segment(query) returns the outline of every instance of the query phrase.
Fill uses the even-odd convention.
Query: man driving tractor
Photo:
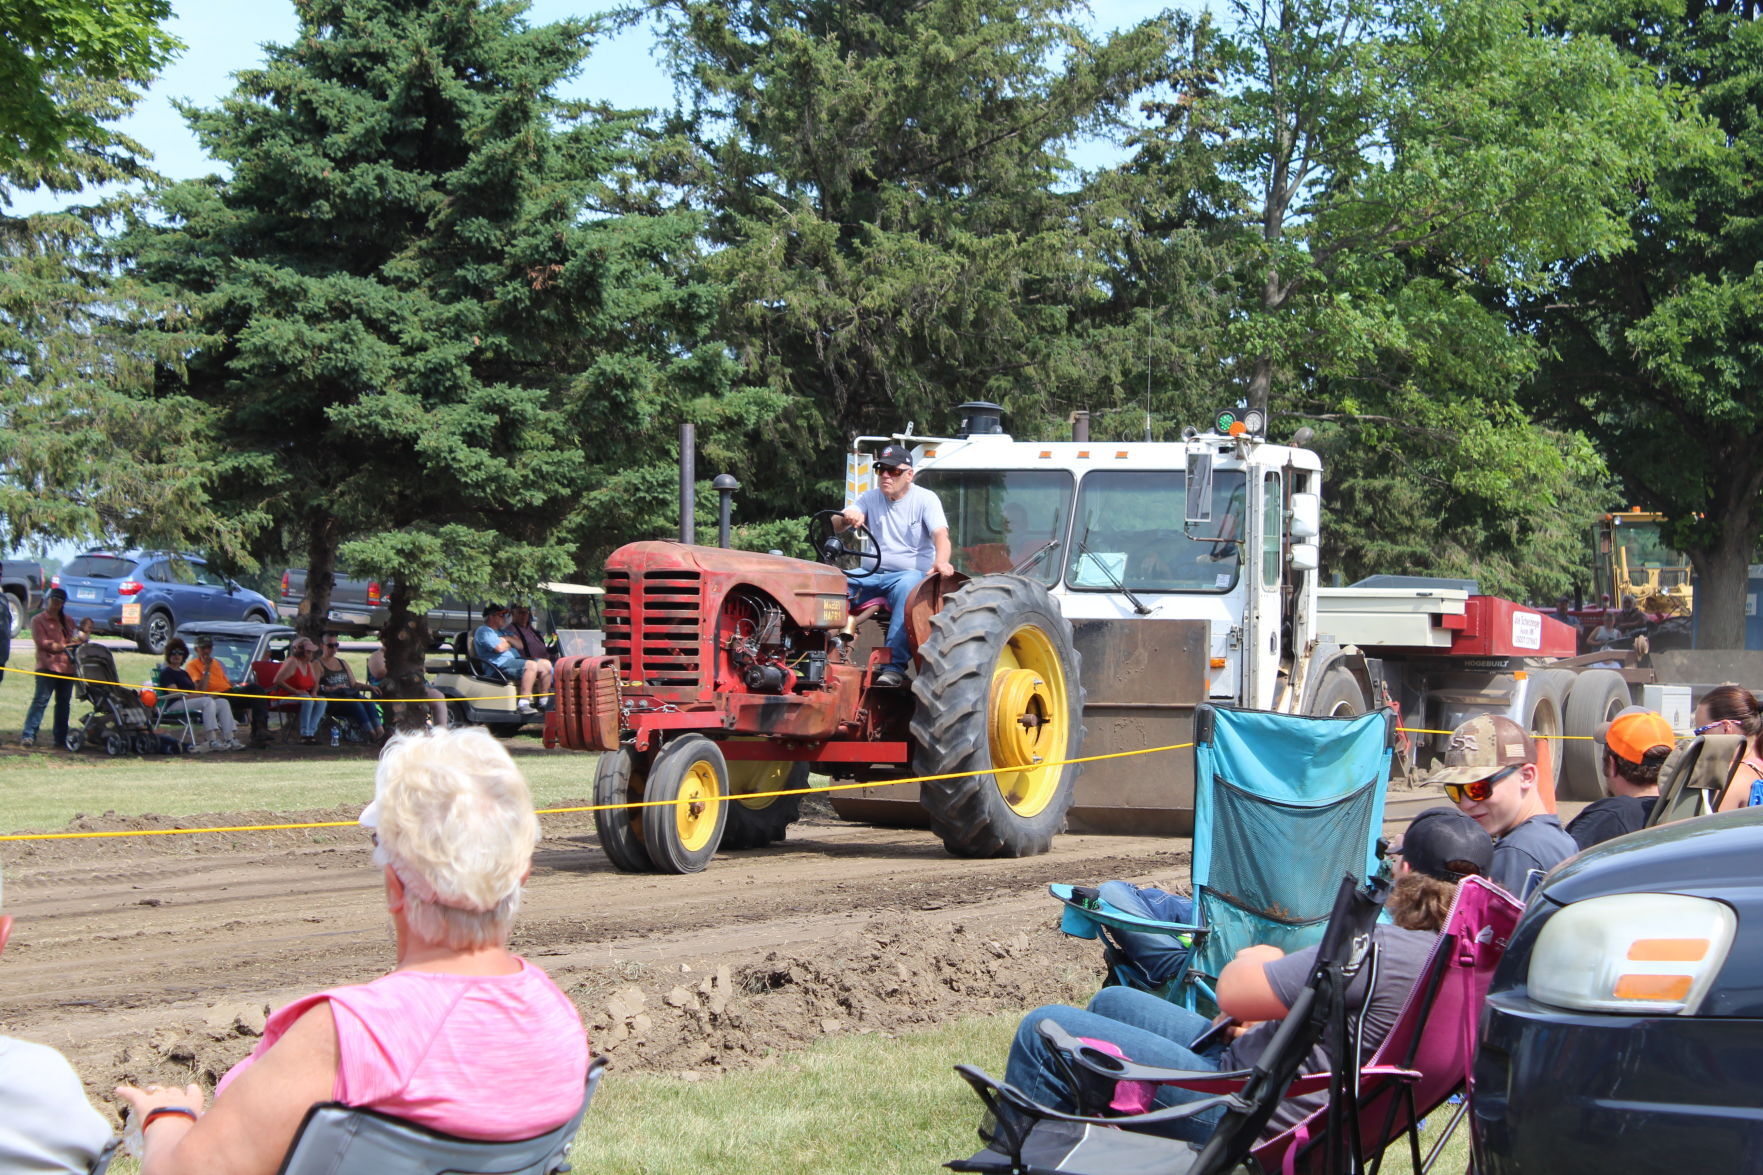
[[[864,493],[832,521],[835,530],[866,526],[880,551],[878,571],[849,585],[854,607],[873,599],[883,598],[890,612],[886,639],[891,662],[876,675],[876,686],[902,687],[909,660],[906,629],[906,601],[913,588],[929,574],[952,575],[950,530],[940,500],[934,492],[915,486],[912,452],[903,446],[888,444],[873,459],[879,485]]]

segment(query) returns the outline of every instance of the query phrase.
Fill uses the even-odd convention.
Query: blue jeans
[[[337,699],[333,698],[326,703],[329,710],[334,716],[344,721],[356,721],[368,734],[380,727],[377,708],[371,708],[369,704],[357,699]]]
[[[913,588],[926,577],[924,572],[913,569],[892,571],[882,571],[868,577],[852,581],[849,589],[853,605],[857,606],[876,598],[885,599],[890,615],[886,638],[892,666],[903,671],[910,665],[910,654],[907,644],[906,619],[906,601]]]
[[[326,713],[327,703],[323,700],[304,699],[300,701],[299,718],[299,730],[302,737],[311,737],[315,735]]]
[[[1226,1040],[1215,1044],[1199,1054],[1186,1047],[1207,1028],[1210,1022],[1199,1014],[1138,989],[1117,986],[1101,989],[1085,1010],[1059,1005],[1037,1008],[1022,1019],[1010,1049],[1005,1079],[1043,1105],[1066,1111],[1075,1110],[1075,1101],[1066,1087],[1064,1073],[1035,1025],[1049,1017],[1074,1036],[1105,1040],[1118,1046],[1126,1057],[1138,1063],[1180,1069],[1218,1071]],[[1223,1107],[1214,1107],[1186,1119],[1149,1129],[1145,1131],[1190,1142],[1205,1142],[1223,1113]],[[1170,1086],[1159,1086],[1153,1100],[1157,1108],[1191,1103],[1214,1095]]]
[[[1110,928],[1123,944],[1132,965],[1138,972],[1137,982],[1150,989],[1173,977],[1190,951],[1172,936],[1151,932]],[[1124,881],[1113,880],[1101,883],[1098,893],[1102,901],[1120,911],[1153,920],[1192,925],[1194,909],[1193,899],[1148,887],[1138,887]]]
[[[54,716],[53,720],[54,742],[59,749],[65,747],[69,724],[69,714],[73,681],[40,677],[36,681],[35,691],[22,728],[22,737],[34,739],[37,735],[50,695],[54,696]]]

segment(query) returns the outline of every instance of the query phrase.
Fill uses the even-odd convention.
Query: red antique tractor
[[[568,748],[601,751],[595,782],[595,803],[666,800],[673,803],[595,813],[602,846],[616,867],[628,871],[697,872],[719,849],[762,846],[780,838],[799,812],[798,795],[742,799],[749,794],[805,788],[810,766],[837,779],[877,783],[929,775],[955,776],[918,785],[931,826],[957,856],[1019,856],[1046,852],[1072,801],[1083,735],[1082,692],[1070,625],[1040,582],[1016,574],[925,581],[908,604],[916,673],[909,689],[876,686],[876,670],[887,661],[883,619],[872,606],[852,615],[846,581],[873,572],[879,560],[861,527],[834,534],[825,511],[817,519],[816,547],[827,563],[665,541],[629,543],[609,557],[604,585],[605,656],[562,659],[556,673],[558,734]]]

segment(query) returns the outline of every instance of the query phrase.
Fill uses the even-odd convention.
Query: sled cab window
[[[957,571],[973,576],[1015,571],[1049,584],[1057,582],[1074,487],[1074,476],[1062,470],[956,470],[931,468],[918,473],[915,482],[938,494],[949,523],[953,563]]]
[[[1223,593],[1235,588],[1240,571],[1246,484],[1241,471],[1220,470],[1213,474],[1213,510],[1211,520],[1186,525],[1186,479],[1183,470],[1092,472],[1080,484],[1070,544],[1063,557],[1066,584],[1072,590]]]

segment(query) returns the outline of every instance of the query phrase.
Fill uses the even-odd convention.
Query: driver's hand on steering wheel
[[[865,513],[853,504],[844,510],[839,515],[849,527],[861,527],[865,525],[866,519]]]

